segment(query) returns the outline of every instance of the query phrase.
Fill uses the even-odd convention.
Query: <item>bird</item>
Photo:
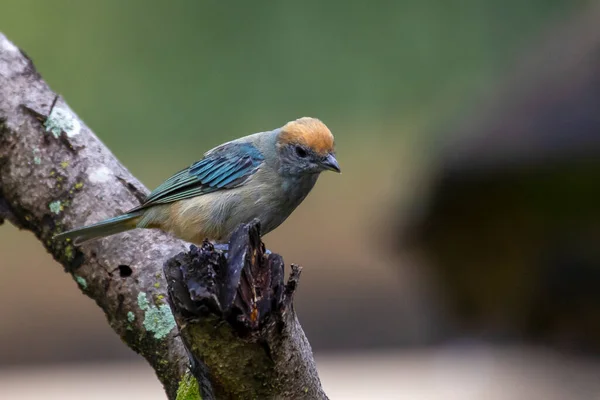
[[[256,133],[224,143],[206,152],[201,159],[170,177],[149,194],[141,204],[121,215],[86,226],[58,234],[54,238],[62,240],[71,239],[75,245],[138,228],[159,229],[188,242],[200,245],[207,239],[226,251],[228,247],[227,242],[238,225],[258,219],[261,225],[261,235],[265,235],[281,225],[309,194],[321,173],[325,171],[341,172],[335,153],[334,136],[326,125],[318,118],[302,117],[273,130]]]

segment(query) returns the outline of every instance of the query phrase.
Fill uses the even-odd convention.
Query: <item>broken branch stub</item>
[[[295,398],[326,399],[318,377],[311,349],[296,317],[292,302],[294,292],[298,284],[301,268],[293,265],[287,285],[284,281],[284,262],[279,255],[266,253],[260,238],[260,223],[256,220],[248,224],[240,225],[231,237],[227,256],[206,242],[199,248],[192,245],[189,252],[179,254],[165,263],[164,270],[167,280],[170,303],[184,343],[192,361],[192,369],[201,368],[201,372],[196,374],[202,388],[202,379],[207,373],[216,398]]]

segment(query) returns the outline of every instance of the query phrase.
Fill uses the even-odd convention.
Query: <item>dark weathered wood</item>
[[[264,245],[260,239],[260,226],[257,220],[250,224],[240,226],[232,236],[229,253],[226,257],[206,241],[200,249],[192,245],[190,252],[181,254],[171,259],[164,267],[172,308],[184,342],[197,364],[206,366],[217,399],[287,398],[292,399],[327,399],[319,380],[309,344],[297,320],[292,303],[294,292],[298,284],[301,268],[293,265],[288,283],[284,284],[284,262],[279,255],[265,253]]]
[[[180,314],[178,319],[194,361],[190,371],[190,359],[167,301],[167,287],[161,267],[172,257],[185,251],[187,244],[158,231],[136,230],[75,247],[70,241],[53,240],[54,235],[65,230],[91,223],[119,214],[139,204],[148,191],[138,180],[133,177],[57,94],[48,87],[25,54],[0,33],[0,224],[6,220],[18,227],[32,231],[49,252],[78,283],[82,292],[94,300],[103,310],[110,325],[127,345],[147,360],[164,386],[169,399],[199,399],[214,399],[214,393],[239,393],[242,388],[236,380],[242,378],[240,366],[228,375],[215,360],[233,367],[233,359],[241,361],[233,349],[244,349],[249,372],[255,364],[265,375],[254,375],[255,385],[286,384],[275,397],[293,397],[304,389],[307,397],[324,398],[309,347],[291,306],[291,294],[283,299],[279,291],[263,298],[287,305],[285,309],[274,309],[263,301],[250,310],[250,320],[241,320],[234,330],[216,314],[207,314],[207,318],[185,330]],[[219,292],[224,297],[215,299],[215,304],[232,304],[224,315],[232,315],[233,310],[245,310],[241,315],[248,315],[248,303],[254,287],[251,280],[240,287],[237,282],[252,275],[259,289],[267,277],[282,289],[282,260],[274,254],[268,257],[271,272],[249,268],[243,259],[249,247],[231,251],[238,261],[229,263],[239,268],[221,269],[227,276],[228,288]],[[249,334],[258,328],[264,333],[259,340],[241,339],[236,336],[238,326],[248,326]],[[218,323],[222,336],[215,340],[197,327]],[[251,236],[253,249],[262,248],[257,232]],[[277,328],[266,329],[266,320],[276,322]],[[211,257],[221,261],[219,252],[211,252]],[[213,289],[198,285],[197,291]],[[192,250],[191,256],[199,255],[198,250]],[[276,358],[283,355],[289,359]]]

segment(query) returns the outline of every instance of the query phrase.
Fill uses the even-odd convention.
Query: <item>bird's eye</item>
[[[302,158],[304,158],[307,156],[307,152],[304,148],[300,146],[296,146],[295,149],[296,155]]]

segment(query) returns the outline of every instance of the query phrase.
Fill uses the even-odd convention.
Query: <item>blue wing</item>
[[[130,211],[134,211],[159,204],[163,204],[198,196],[220,190],[233,188],[239,186],[250,176],[255,173],[265,158],[260,151],[250,143],[241,143],[231,142],[216,148],[206,154],[204,158],[172,176],[149,194],[143,204]]]

